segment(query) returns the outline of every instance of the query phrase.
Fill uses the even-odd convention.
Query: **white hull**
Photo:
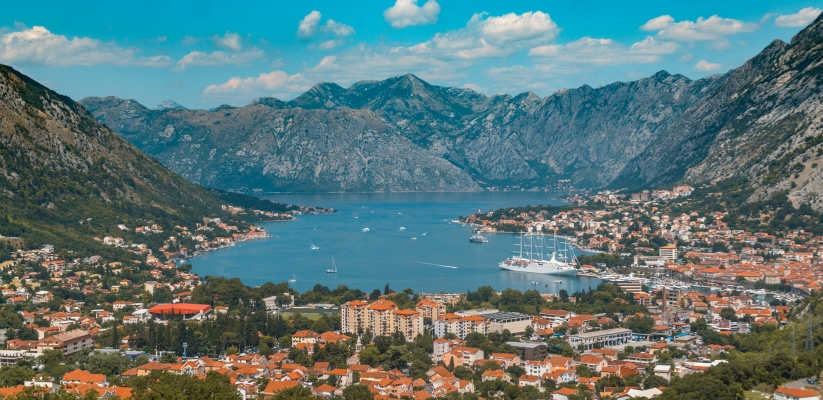
[[[534,273],[539,274],[562,275],[576,275],[578,271],[574,266],[565,263],[554,261],[554,262],[542,260],[533,260],[514,258],[502,262],[498,265],[501,269],[518,272]]]

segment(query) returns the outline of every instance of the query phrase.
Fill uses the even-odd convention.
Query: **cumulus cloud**
[[[321,25],[322,14],[315,10],[304,17],[299,24],[297,35],[305,39],[312,39],[323,40],[318,44],[312,44],[311,47],[315,46],[322,49],[330,49],[336,47],[345,43],[344,38],[354,34],[355,30],[352,26],[330,19]]]
[[[436,23],[440,12],[440,6],[436,0],[429,0],[422,6],[417,6],[418,0],[397,0],[394,6],[391,7],[383,12],[384,19],[394,28],[401,29],[410,26],[418,26]]]
[[[708,18],[699,17],[696,21],[687,21],[675,22],[673,17],[665,15],[649,20],[649,21],[641,27],[642,30],[651,31],[657,31],[657,38],[685,42],[708,41],[714,41],[722,39],[728,36],[740,33],[752,32],[758,29],[759,25],[755,23],[749,23],[734,19],[724,18],[714,15]]]
[[[220,98],[245,98],[251,96],[263,96],[286,97],[297,93],[301,93],[307,90],[311,87],[309,81],[300,74],[296,74],[290,75],[282,70],[278,70],[267,73],[263,73],[256,77],[234,77],[223,83],[209,85],[203,92],[204,96]]]
[[[184,70],[191,66],[213,66],[236,65],[245,65],[264,56],[264,51],[255,48],[248,51],[231,53],[222,51],[216,51],[208,53],[197,51],[193,51],[187,54],[178,61],[174,70]]]
[[[319,26],[319,22],[321,18],[321,12],[314,10],[308,14],[299,22],[298,27],[297,36],[304,38],[309,38],[314,36],[318,31]]]
[[[226,32],[224,36],[214,35],[211,40],[218,46],[231,49],[231,50],[238,51],[242,48],[241,38],[239,34]]]
[[[822,10],[818,8],[810,7],[806,7],[794,14],[784,15],[779,15],[775,20],[775,25],[779,27],[804,27],[806,26],[816,19]]]
[[[711,72],[716,72],[722,68],[721,64],[708,62],[704,59],[697,62],[692,71],[698,72],[702,72],[706,73]]]
[[[322,26],[321,30],[322,32],[331,34],[337,37],[343,37],[351,35],[355,33],[354,28],[348,25],[330,19]]]
[[[57,35],[42,26],[36,26],[31,28],[0,34],[0,62],[9,63],[28,63],[59,67],[66,66],[88,66],[104,64],[108,65],[162,67],[167,65],[172,61],[166,56],[160,56],[142,57],[137,55],[137,50],[120,47],[116,44],[86,37],[74,37],[70,39],[63,35]]]
[[[530,49],[528,55],[533,57],[547,59],[552,62],[603,65],[612,65],[632,63],[650,63],[659,62],[663,55],[671,54],[677,51],[679,47],[678,43],[659,41],[650,36],[642,41],[635,43],[628,47],[611,39],[586,37],[563,45],[557,44],[538,46]]]
[[[464,28],[444,33],[438,33],[430,40],[408,48],[409,51],[419,54],[439,54],[446,57],[469,59],[503,56],[542,43],[550,42],[555,39],[560,29],[549,15],[540,11],[523,13],[519,15],[512,13],[501,16],[495,16],[487,17],[485,13],[473,15]]]

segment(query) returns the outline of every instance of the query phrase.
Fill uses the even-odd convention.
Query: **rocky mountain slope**
[[[179,223],[193,226],[205,216],[223,216],[221,201],[208,190],[190,183],[138,150],[91,116],[84,108],[67,97],[57,94],[10,67],[0,65],[0,235],[21,237],[31,246],[49,243],[61,248],[83,250],[94,247],[93,236],[104,234],[117,224],[126,223],[133,227],[153,222],[169,227]]]
[[[433,86],[412,75],[357,83],[348,88],[325,82],[289,102],[262,97],[239,109],[225,106],[212,110],[150,110],[133,101],[110,97],[81,100],[95,117],[187,179],[209,186],[237,189],[332,191],[473,190],[490,185],[545,185],[565,178],[582,187],[651,187],[681,182],[700,182],[735,177],[751,178],[761,189],[756,196],[765,196],[777,190],[790,189],[794,198],[809,200],[818,192],[820,174],[815,174],[820,108],[819,77],[823,23],[819,18],[787,44],[777,40],[742,66],[723,74],[694,81],[662,71],[648,78],[593,88],[588,86],[560,91],[543,99],[533,94],[484,96],[467,89]]]

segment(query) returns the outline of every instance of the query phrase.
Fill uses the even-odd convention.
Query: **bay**
[[[487,285],[499,291],[508,288],[554,293],[565,288],[569,293],[596,287],[600,279],[588,277],[543,275],[500,270],[496,265],[517,250],[518,236],[511,234],[488,234],[488,244],[470,243],[471,227],[453,222],[458,216],[505,207],[545,204],[561,205],[556,194],[540,192],[482,192],[478,193],[386,193],[350,194],[281,194],[262,196],[282,203],[322,206],[339,210],[336,214],[299,216],[296,221],[262,223],[272,238],[245,242],[233,247],[210,252],[191,259],[193,270],[202,276],[212,275],[240,278],[247,285],[260,285],[268,281],[278,283],[297,278],[290,285],[301,293],[319,284],[332,288],[343,285],[369,292],[375,289],[383,290],[386,283],[397,292],[407,287],[417,292],[463,292]],[[326,273],[332,266],[332,257],[338,269],[336,274]],[[562,248],[562,239],[558,238],[558,248]]]

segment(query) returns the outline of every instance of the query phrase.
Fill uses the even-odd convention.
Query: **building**
[[[0,350],[0,366],[10,366],[17,365],[18,362],[24,358],[29,357],[34,357],[35,355],[26,351],[22,350]]]
[[[565,324],[570,318],[575,316],[575,313],[570,311],[558,310],[547,310],[549,309],[540,311],[539,316],[551,322],[551,328],[553,328]]]
[[[520,358],[523,360],[529,360],[542,359],[546,358],[547,354],[547,348],[545,343],[529,342],[507,342],[507,344],[511,346],[520,351]]]
[[[678,253],[676,245],[666,245],[668,246],[664,246],[660,247],[659,252],[659,256],[667,259],[674,260],[672,261],[677,260]]]
[[[528,326],[530,326],[532,322],[532,317],[529,315],[512,312],[495,312],[488,314],[482,314],[483,317],[490,321],[489,331],[494,332],[501,333],[505,330],[507,330],[513,334],[523,334]]]
[[[440,316],[446,313],[446,307],[444,303],[436,301],[432,299],[428,298],[424,298],[416,304],[416,309],[424,318],[428,318],[432,320],[432,322],[437,320]]]
[[[76,329],[45,338],[40,340],[37,345],[37,353],[42,354],[44,350],[61,350],[67,356],[77,353],[87,348],[94,347],[93,338],[89,332],[80,329]]]
[[[176,304],[160,304],[148,309],[148,313],[156,317],[173,315],[177,315],[181,316],[183,320],[202,320],[211,310],[211,305],[201,304],[178,303]]]
[[[398,331],[403,333],[407,340],[412,340],[419,334],[423,334],[423,317],[420,312],[412,310],[399,310],[396,304],[387,300],[379,300],[371,304],[364,301],[356,300],[341,305],[341,332],[357,333],[369,329],[376,336],[389,336]]]
[[[773,399],[778,400],[814,400],[819,398],[820,394],[814,390],[807,389],[793,388],[789,388],[783,387],[775,390],[773,397]]]
[[[453,334],[463,340],[469,333],[480,333],[485,335],[490,332],[490,321],[482,316],[476,315],[461,316],[457,314],[452,313],[441,315],[434,323],[435,336],[439,338],[443,337],[448,333]]]
[[[632,332],[630,329],[620,328],[614,328],[616,329],[611,329],[574,334],[569,336],[568,341],[571,346],[575,348],[582,344],[586,350],[591,350],[596,342],[606,346],[613,346],[628,343],[632,337]]]

